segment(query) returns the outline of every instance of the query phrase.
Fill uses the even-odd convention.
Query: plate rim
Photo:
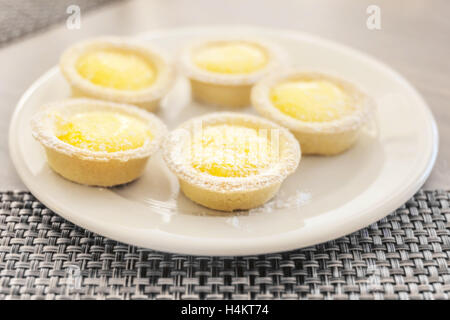
[[[280,32],[291,37],[303,39],[326,45],[367,60],[389,73],[403,84],[421,104],[428,117],[428,121],[431,131],[431,150],[428,156],[425,166],[416,180],[394,197],[388,199],[376,207],[371,209],[372,214],[361,220],[340,228],[329,229],[325,232],[299,244],[296,244],[295,235],[300,230],[292,230],[288,232],[266,236],[251,237],[250,239],[239,239],[239,243],[231,239],[215,239],[215,241],[206,241],[202,238],[174,234],[159,230],[151,230],[152,235],[150,238],[148,230],[145,235],[147,240],[143,241],[138,237],[142,232],[137,232],[133,229],[135,235],[132,242],[126,232],[110,229],[111,224],[105,223],[92,225],[87,218],[81,219],[78,215],[60,211],[58,204],[34,187],[33,178],[25,176],[23,168],[21,168],[18,143],[14,143],[14,131],[17,126],[21,112],[29,98],[39,87],[58,72],[58,65],[54,66],[33,82],[22,95],[17,104],[10,121],[8,140],[10,157],[17,172],[25,185],[33,195],[38,194],[36,198],[53,211],[68,220],[84,228],[118,241],[147,248],[152,241],[151,249],[182,254],[224,256],[239,256],[253,254],[264,254],[292,250],[301,248],[338,238],[354,232],[375,222],[391,213],[413,196],[424,183],[430,174],[436,160],[439,146],[439,137],[436,122],[429,106],[419,92],[399,73],[384,63],[364,52],[325,38],[291,29],[236,25],[229,26],[225,25],[209,26],[202,26],[163,28],[135,35],[139,37],[156,37],[173,32],[193,32],[207,28],[216,32],[222,29],[246,28],[248,31],[265,32],[263,31]],[[257,238],[263,238],[267,241],[277,240],[275,245],[268,250],[256,245]],[[187,238],[191,246],[180,246],[180,242],[186,242]],[[119,229],[126,229],[122,225]]]

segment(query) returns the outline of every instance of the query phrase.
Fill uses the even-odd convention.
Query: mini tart
[[[367,122],[375,107],[373,100],[363,93],[350,83],[345,81],[325,74],[310,72],[291,71],[267,77],[254,86],[251,95],[252,104],[259,113],[265,117],[274,121],[290,130],[300,142],[303,154],[333,155],[338,154],[350,148],[356,141],[363,125]]]
[[[222,107],[242,107],[250,105],[250,94],[252,86],[265,75],[279,66],[281,54],[279,48],[261,40],[235,39],[215,39],[197,42],[187,47],[181,52],[180,59],[181,68],[190,80],[193,99],[201,102]]]
[[[158,106],[160,101],[172,86],[174,78],[174,71],[168,60],[160,50],[135,40],[128,40],[112,37],[105,37],[81,42],[69,47],[62,55],[60,61],[60,69],[71,86],[73,97],[85,97],[135,105],[153,112]]]
[[[159,149],[161,142],[167,131],[165,125],[154,115],[134,106],[89,99],[71,99],[44,106],[43,110],[37,113],[31,121],[32,134],[44,147],[49,165],[53,170],[68,180],[82,184],[109,187],[130,182],[137,178],[141,175],[150,156]]]
[[[295,171],[299,163],[301,155],[300,147],[294,136],[287,130],[272,122],[256,116],[235,113],[219,112],[191,119],[170,133],[164,145],[163,152],[164,158],[170,170],[176,174],[179,180],[182,192],[189,198],[195,202],[209,208],[218,210],[227,211],[250,209],[261,205],[273,197],[286,177]]]

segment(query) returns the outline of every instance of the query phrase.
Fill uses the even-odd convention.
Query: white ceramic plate
[[[285,48],[294,65],[310,70],[317,70],[335,74],[354,82],[376,99],[378,105],[377,120],[366,128],[356,146],[344,154],[333,157],[303,157],[297,171],[284,182],[277,197],[261,209],[231,214],[208,210],[193,203],[180,193],[177,179],[170,173],[158,154],[151,160],[143,177],[130,185],[114,189],[94,188],[71,183],[51,171],[47,165],[43,149],[30,135],[30,118],[44,103],[70,96],[70,90],[57,68],[53,68],[34,83],[22,97],[13,116],[10,129],[10,153],[17,170],[24,183],[37,198],[54,211],[74,223],[105,236],[127,243],[159,250],[188,254],[213,255],[236,255],[269,253],[308,246],[339,237],[364,227],[387,215],[405,202],[421,187],[431,170],[437,154],[438,137],[435,122],[425,102],[413,87],[398,74],[383,64],[364,54],[335,43],[309,35],[291,31],[246,27],[233,28],[208,26],[157,31],[141,35],[143,39],[161,46],[174,53],[184,44],[197,37],[228,34],[237,32],[241,35],[265,37]],[[212,107],[191,103],[188,81],[180,76],[174,89],[164,102],[162,110],[158,114],[171,128],[191,117],[213,111]],[[250,107],[244,112],[253,112]]]

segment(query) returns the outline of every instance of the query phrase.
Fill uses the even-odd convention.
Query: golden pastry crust
[[[251,99],[253,107],[263,116],[289,129],[296,137],[301,145],[303,155],[304,154],[333,155],[338,154],[350,148],[356,141],[363,126],[369,120],[375,109],[375,104],[373,100],[350,83],[335,77],[315,72],[307,72],[294,70],[274,75],[271,75],[263,79],[252,88]],[[337,119],[319,122],[309,121],[304,121],[290,116],[284,113],[274,106],[270,98],[270,90],[276,85],[284,81],[291,81],[302,80],[324,80],[334,84],[341,88],[350,97],[352,105],[354,109],[351,113],[343,116]]]
[[[60,62],[60,68],[64,76],[71,86],[73,97],[84,97],[105,100],[120,103],[131,104],[150,111],[156,110],[160,101],[173,85],[174,81],[174,70],[169,60],[163,52],[159,49],[137,40],[132,40],[113,37],[102,37],[77,43],[66,50],[61,57]],[[121,90],[97,85],[82,77],[76,69],[76,63],[84,54],[106,49],[119,50],[125,52],[130,52],[136,54],[145,59],[155,67],[156,71],[156,78],[155,82],[145,88],[138,90]]]
[[[176,174],[179,180],[181,189],[186,196],[195,202],[212,209],[227,211],[231,211],[239,209],[251,209],[263,204],[275,195],[284,179],[296,170],[301,157],[300,147],[294,136],[287,130],[272,122],[256,116],[225,112],[210,114],[192,119],[184,123],[169,134],[164,144],[163,153],[164,158],[170,170]],[[210,126],[224,124],[237,125],[257,129],[278,130],[279,136],[279,160],[258,173],[243,177],[230,177],[214,176],[206,172],[202,172],[193,167],[192,163],[183,156],[186,147],[190,147],[190,139],[193,134],[193,130],[200,125],[204,128]]]
[[[257,39],[237,38],[216,38],[196,42],[183,49],[180,55],[180,67],[184,74],[190,79],[193,98],[197,101],[221,107],[228,107],[233,108],[242,107],[250,105],[250,94],[252,86],[263,77],[280,66],[283,56],[281,50],[275,45],[266,41]],[[206,70],[199,67],[193,61],[194,55],[201,49],[218,44],[226,44],[229,43],[238,43],[249,44],[258,48],[267,56],[267,64],[253,72],[228,74]]]
[[[70,99],[52,103],[44,106],[42,111],[38,112],[31,121],[32,134],[43,146],[46,152],[48,163],[53,170],[69,180],[82,184],[108,187],[133,181],[142,174],[148,160],[158,149],[167,131],[166,126],[154,115],[134,106],[90,99]],[[109,111],[130,116],[143,121],[152,131],[152,139],[147,139],[141,147],[115,152],[93,151],[76,147],[57,138],[55,134],[55,115],[74,115],[81,112],[88,112],[91,111]]]

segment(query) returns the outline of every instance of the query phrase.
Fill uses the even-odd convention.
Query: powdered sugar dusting
[[[259,189],[272,184],[280,183],[297,168],[301,155],[299,144],[293,135],[287,130],[279,126],[274,123],[259,117],[229,112],[218,112],[195,118],[187,121],[178,128],[170,133],[164,144],[164,151],[163,156],[169,168],[182,180],[205,189],[219,192],[244,191],[255,189]],[[225,177],[213,176],[207,173],[194,169],[185,153],[185,146],[190,144],[190,136],[193,129],[197,123],[201,123],[205,126],[221,124],[239,124],[255,128],[275,129],[279,130],[280,140],[283,146],[279,161],[261,171],[257,174],[246,177]]]
[[[181,51],[179,65],[184,74],[189,78],[198,80],[207,83],[226,85],[242,85],[255,83],[268,74],[285,64],[286,57],[282,49],[275,44],[271,43],[266,40],[242,37],[220,37],[222,38],[206,39],[197,41],[186,47]],[[253,72],[247,73],[229,74],[225,73],[213,72],[198,67],[193,61],[193,54],[201,48],[208,47],[208,45],[218,44],[219,43],[246,43],[258,47],[268,55],[268,63],[263,67]]]
[[[163,122],[154,115],[135,106],[85,98],[74,98],[50,103],[43,106],[43,110],[35,114],[31,122],[32,134],[40,143],[46,147],[70,156],[75,156],[81,159],[101,161],[117,160],[122,161],[127,161],[130,159],[136,159],[148,157],[156,152],[159,148],[167,129]],[[117,113],[131,116],[142,121],[146,124],[154,135],[152,140],[146,139],[144,145],[138,148],[121,151],[112,152],[100,151],[94,151],[86,149],[78,148],[62,141],[56,137],[54,130],[55,124],[55,115],[57,114],[63,117],[85,112],[91,112],[93,111],[104,111]]]
[[[252,104],[259,113],[265,117],[273,120],[294,132],[315,133],[337,133],[345,131],[357,129],[367,122],[374,110],[375,106],[373,99],[368,96],[352,84],[336,77],[316,72],[308,72],[295,68],[295,69],[278,73],[267,77],[263,80],[253,87],[251,95]],[[299,80],[304,79],[321,81],[323,80],[328,81],[342,88],[352,101],[353,111],[339,118],[324,122],[304,121],[297,119],[285,114],[273,105],[269,93],[272,88],[279,83],[290,79],[295,80]]]
[[[290,196],[287,196],[281,191],[271,200],[259,207],[249,210],[249,215],[251,215],[271,212],[275,210],[286,209],[292,209],[299,208],[307,204],[311,199],[311,193],[297,190],[295,194]]]

